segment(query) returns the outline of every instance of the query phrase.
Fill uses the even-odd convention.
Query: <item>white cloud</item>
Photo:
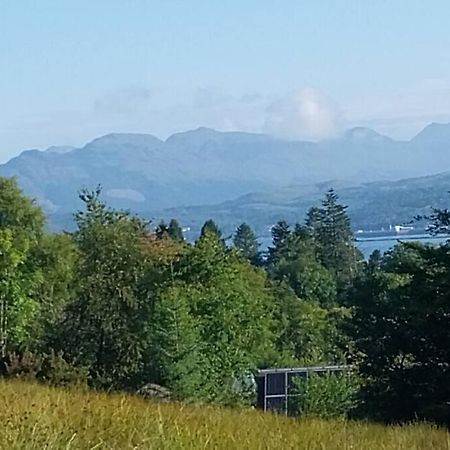
[[[349,100],[346,111],[346,115],[352,123],[371,127],[375,126],[380,131],[396,138],[410,138],[431,122],[450,122],[450,82],[446,80],[434,80],[422,80],[421,82],[406,86],[400,90],[382,92],[377,95],[368,93]]]
[[[320,91],[314,88],[308,87],[290,94],[274,102],[267,108],[264,128],[266,132],[282,137],[293,139],[306,139],[315,140],[329,137],[333,135],[341,129],[343,121],[342,116],[337,105]]]
[[[231,93],[219,87],[206,87],[178,89],[167,87],[126,86],[100,93],[97,99],[86,104],[84,108],[73,108],[45,111],[31,109],[19,117],[9,117],[0,128],[0,163],[25,148],[45,148],[51,145],[72,145],[79,146],[96,137],[111,132],[145,132],[154,134],[162,138],[179,131],[205,126],[225,131],[236,130],[254,132],[264,132],[286,138],[318,140],[332,136],[346,128],[360,125],[372,127],[384,134],[397,138],[409,138],[432,121],[450,122],[450,80],[426,80],[412,85],[404,86],[402,90],[359,93],[354,98],[342,99],[342,109],[322,92],[314,88],[303,88],[287,95],[252,92]]]

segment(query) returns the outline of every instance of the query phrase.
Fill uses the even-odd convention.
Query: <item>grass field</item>
[[[174,403],[154,403],[131,396],[59,389],[18,381],[0,381],[0,449],[178,449],[182,448],[241,449],[414,449],[450,449],[450,434],[444,430],[428,424],[416,424],[392,427],[358,422],[310,419],[298,420],[260,412],[185,405]]]

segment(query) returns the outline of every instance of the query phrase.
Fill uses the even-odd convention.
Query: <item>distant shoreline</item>
[[[426,240],[442,240],[446,238],[450,238],[450,235],[438,235],[436,236],[428,234],[403,234],[399,233],[394,235],[384,235],[372,237],[355,238],[355,242],[366,242],[387,241],[408,240],[408,241],[428,239]]]

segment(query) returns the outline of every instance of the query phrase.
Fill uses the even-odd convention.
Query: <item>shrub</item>
[[[291,401],[289,407],[290,414],[297,415],[303,415],[325,417],[346,417],[351,411],[355,409],[358,403],[357,396],[360,386],[359,378],[353,373],[346,372],[337,374],[331,373],[321,374],[311,373],[306,377],[299,377],[295,379],[294,386],[295,396],[291,397]]]
[[[39,380],[53,385],[62,386],[74,385],[81,386],[87,386],[88,378],[88,371],[84,368],[76,367],[65,360],[62,353],[55,354],[53,351],[51,353],[43,358],[40,370],[36,375]]]
[[[37,374],[41,369],[42,361],[42,357],[27,351],[23,352],[10,352],[6,354],[7,355],[1,359],[1,375],[7,378],[17,378],[32,379],[36,378]]]
[[[2,369],[0,374],[6,378],[35,379],[50,384],[60,386],[74,385],[83,386],[87,386],[87,371],[82,368],[75,367],[65,360],[62,353],[57,354],[52,351],[50,354],[44,355],[35,354],[28,351],[21,352],[23,353],[13,352],[6,355],[1,362]]]

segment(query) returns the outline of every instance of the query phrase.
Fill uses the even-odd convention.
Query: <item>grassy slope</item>
[[[135,397],[56,389],[29,383],[0,381],[0,449],[148,449],[209,448],[232,449],[380,449],[450,449],[450,434],[442,429],[423,424],[393,427],[354,422],[290,419],[280,416],[250,411],[240,411],[198,406],[185,406],[175,403],[161,404],[145,401]]]

